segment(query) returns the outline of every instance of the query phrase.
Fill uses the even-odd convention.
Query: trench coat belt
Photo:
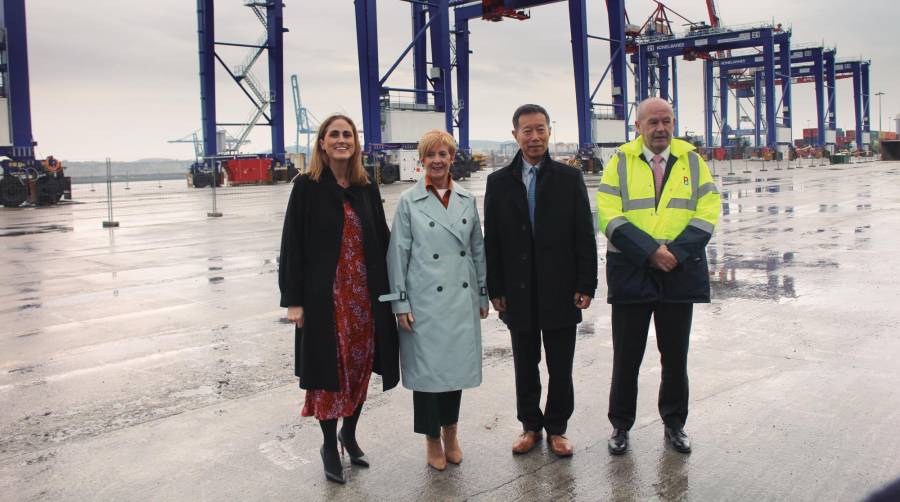
[[[404,301],[407,299],[406,292],[404,291],[394,293],[381,295],[377,298],[381,302]]]

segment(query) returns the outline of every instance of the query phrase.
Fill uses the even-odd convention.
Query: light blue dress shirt
[[[536,175],[536,171],[532,170],[531,168],[539,169],[540,165],[533,165],[528,162],[523,155],[522,162],[522,181],[526,188],[528,187],[531,180],[532,174]]]

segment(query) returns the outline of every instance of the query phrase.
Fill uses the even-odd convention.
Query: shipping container
[[[247,159],[230,159],[224,162],[224,168],[227,174],[228,184],[233,185],[268,183],[272,182],[270,167],[273,160],[265,158],[251,158]]]

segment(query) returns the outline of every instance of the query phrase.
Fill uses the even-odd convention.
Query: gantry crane
[[[705,143],[713,147],[715,121],[727,132],[727,103],[729,84],[722,88],[722,78],[713,78],[713,62],[732,57],[732,53],[755,49],[763,60],[759,93],[767,126],[761,145],[787,152],[792,142],[791,30],[774,23],[747,28],[723,26],[715,0],[704,0],[709,22],[693,22],[656,0],[656,9],[642,26],[631,24],[622,0],[606,0],[609,28],[609,37],[588,34],[584,0],[568,0],[579,137],[582,153],[614,146],[630,139],[633,108],[641,100],[655,94],[672,102],[676,115],[676,131],[678,135],[678,95],[676,59],[703,60],[705,67],[704,87],[706,120]],[[413,39],[383,75],[379,70],[377,22],[375,0],[356,0],[357,38],[364,128],[366,133],[366,153],[384,156],[383,151],[413,146],[418,132],[440,126],[457,135],[461,152],[469,152],[469,61],[471,52],[468,23],[472,20],[530,19],[530,8],[548,4],[553,0],[459,0],[411,1]],[[609,43],[610,61],[592,92],[589,84],[587,40],[601,40]],[[387,81],[408,54],[412,53],[414,82],[412,86],[388,85]],[[595,98],[608,74],[611,78],[612,103],[599,103]],[[633,55],[635,100],[629,101],[627,53]],[[686,34],[675,36],[671,27],[670,14],[686,21],[690,25]],[[860,139],[865,140],[866,92],[860,91]],[[867,66],[861,65],[854,75],[861,89],[865,87]],[[833,108],[829,108],[828,128],[833,131]],[[456,79],[455,100],[451,83],[454,72]],[[413,112],[418,113],[417,120],[405,120]],[[425,52],[430,44],[430,58]]]
[[[303,169],[307,166],[308,158],[311,154],[311,136],[316,133],[317,124],[310,121],[311,112],[303,105],[300,96],[299,80],[296,74],[291,75],[292,92],[296,123],[296,128],[295,143],[296,153],[300,152],[299,142],[301,133],[306,135],[306,146]]]
[[[738,138],[742,136],[755,136],[755,145],[760,145],[760,139],[763,130],[760,111],[762,104],[766,98],[760,84],[766,76],[763,66],[764,57],[759,53],[718,59],[713,62],[713,66],[719,70],[720,88],[734,91],[736,109],[740,119],[740,98],[753,98],[754,117],[751,121],[754,126],[752,130],[742,130],[739,123],[737,129],[731,129],[728,125],[728,96],[727,92],[720,95],[721,126],[723,145],[732,133]],[[791,49],[791,77],[794,83],[810,81],[815,83],[815,92],[817,112],[817,146],[822,149],[835,145],[834,108],[834,81],[835,49],[814,45],[807,47],[799,47]],[[780,73],[775,76],[777,85],[785,77]],[[798,77],[801,72],[810,76]]]
[[[0,165],[3,175],[0,181],[0,204],[7,207],[18,207],[27,201],[36,205],[55,205],[62,197],[71,198],[71,179],[65,176],[62,162],[50,156],[43,160],[36,159],[34,148],[37,144],[32,135],[25,6],[25,0],[2,0],[0,35]]]
[[[201,93],[201,127],[203,142],[203,161],[192,166],[192,173],[214,173],[212,179],[219,180],[221,176],[220,166],[225,169],[230,184],[261,183],[291,180],[294,169],[286,160],[284,136],[283,34],[286,30],[283,25],[283,2],[266,0],[245,0],[244,4],[261,24],[264,31],[254,43],[216,41],[215,36],[214,0],[197,0],[199,58]],[[218,122],[216,112],[216,65],[217,61],[253,106],[249,118],[243,122]],[[271,127],[271,153],[240,155],[240,146],[246,143],[250,133],[257,124]],[[216,46],[228,46],[250,49],[239,65],[229,66],[215,50]],[[257,80],[252,71],[254,64],[262,58],[263,53],[267,53],[268,71],[268,90]],[[220,150],[217,130],[219,126],[241,128],[236,140]]]
[[[469,155],[469,69],[470,49],[468,23],[473,20],[529,19],[528,9],[557,2],[561,0],[440,0],[429,2],[411,1],[413,39],[383,76],[379,70],[376,0],[355,0],[357,37],[366,153],[378,159],[385,159],[387,150],[401,151],[413,147],[422,131],[437,127],[458,134],[460,154]],[[628,136],[625,42],[624,0],[607,0],[609,37],[590,35],[587,30],[586,0],[568,0],[574,76],[575,101],[581,159],[593,160],[595,145],[601,137],[621,144]],[[588,40],[600,40],[609,43],[611,63],[591,93],[588,63]],[[386,85],[391,74],[410,52],[413,53],[413,87]],[[612,104],[594,103],[600,85],[610,72],[612,76]],[[456,71],[456,101],[453,97],[452,73]],[[426,57],[426,41],[430,38],[431,58]],[[606,113],[594,113],[595,107],[605,107]],[[586,167],[600,163],[586,162]]]

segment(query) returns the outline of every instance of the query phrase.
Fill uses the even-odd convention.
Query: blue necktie
[[[529,169],[530,177],[527,189],[527,198],[529,210],[529,214],[533,232],[534,230],[534,215],[536,198],[535,191],[537,171],[535,167],[531,166]]]

